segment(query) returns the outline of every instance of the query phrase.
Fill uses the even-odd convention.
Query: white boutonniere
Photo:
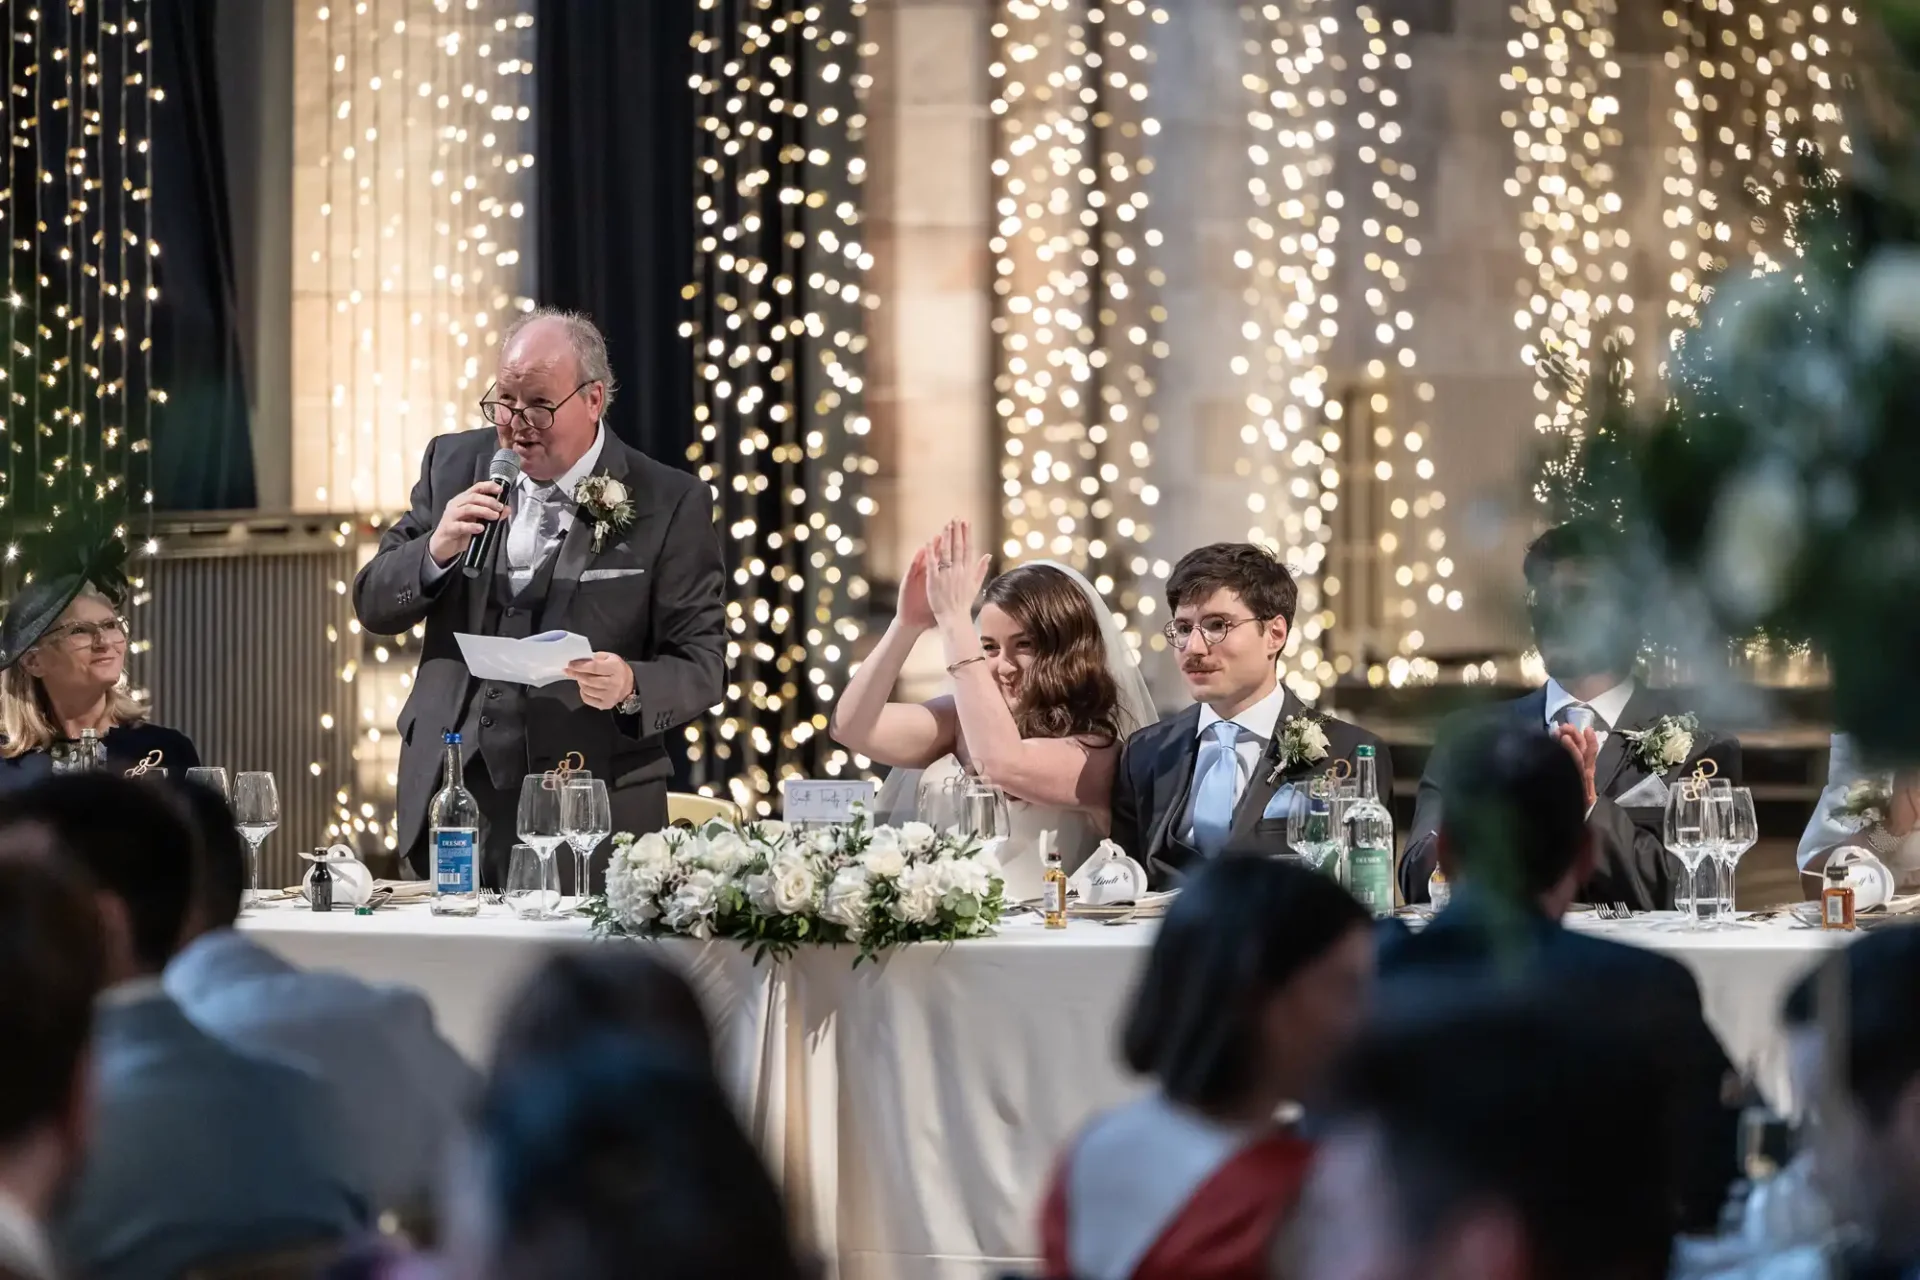
[[[1323,718],[1310,713],[1289,716],[1279,730],[1278,762],[1273,772],[1275,780],[1282,773],[1297,766],[1314,764],[1326,758],[1330,751],[1330,744],[1322,723]]]
[[[598,554],[609,534],[627,529],[633,521],[634,509],[623,484],[605,473],[583,477],[576,485],[572,495],[579,513],[593,521],[593,551]]]
[[[1621,731],[1629,753],[1643,771],[1657,774],[1684,763],[1692,754],[1699,725],[1697,716],[1691,712],[1660,717],[1645,729]]]

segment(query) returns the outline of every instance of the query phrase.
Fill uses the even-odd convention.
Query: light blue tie
[[[1208,858],[1217,857],[1224,848],[1231,830],[1239,781],[1239,764],[1235,750],[1239,729],[1233,721],[1220,721],[1213,725],[1211,738],[1203,747],[1197,763],[1197,776],[1192,813],[1195,845]]]

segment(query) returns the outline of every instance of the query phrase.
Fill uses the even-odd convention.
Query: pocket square
[[[579,580],[584,583],[617,579],[642,575],[646,571],[641,568],[607,568],[605,569],[591,569],[583,571]]]
[[[1614,802],[1621,807],[1643,807],[1664,809],[1669,800],[1669,791],[1663,780],[1657,775],[1647,777]]]
[[[1263,820],[1279,820],[1288,818],[1299,793],[1292,782],[1279,786],[1267,804],[1262,815]]]

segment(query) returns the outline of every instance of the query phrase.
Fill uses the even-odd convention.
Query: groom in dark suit
[[[366,630],[388,636],[425,622],[424,644],[414,686],[401,715],[398,843],[417,873],[427,873],[427,809],[442,779],[443,734],[461,733],[466,779],[482,811],[481,882],[503,886],[522,779],[578,752],[594,777],[607,782],[615,831],[650,832],[666,826],[670,766],[664,735],[722,700],[724,684],[724,572],[707,483],[628,448],[601,421],[615,390],[602,336],[586,317],[544,309],[520,318],[504,335],[495,382],[480,403],[488,428],[431,440],[408,514],[390,528],[354,584],[355,611]],[[473,678],[462,659],[455,633],[525,638],[551,629],[583,633],[597,651],[567,668],[568,679],[539,688]],[[469,579],[459,563],[470,542],[494,520],[506,520],[489,564]],[[520,456],[522,472],[504,495],[488,477],[491,457],[504,447]],[[557,858],[563,892],[573,893],[571,858]]]
[[[1320,716],[1279,682],[1277,664],[1290,632],[1299,594],[1287,567],[1261,546],[1222,542],[1191,552],[1176,565],[1166,588],[1172,618],[1164,632],[1177,651],[1195,706],[1133,734],[1124,745],[1115,778],[1112,801],[1112,838],[1147,868],[1154,888],[1169,887],[1202,861],[1229,854],[1273,855],[1287,853],[1285,805],[1275,797],[1288,786],[1303,792],[1312,777],[1326,773],[1364,744],[1374,747],[1379,794],[1384,804],[1391,793],[1392,772],[1388,749],[1373,735],[1347,722]],[[1311,739],[1305,750],[1289,751],[1288,740]]]
[[[1426,902],[1428,879],[1435,864],[1436,833],[1443,824],[1441,779],[1449,746],[1467,730],[1491,720],[1544,730],[1558,736],[1580,766],[1587,793],[1587,823],[1595,849],[1595,867],[1580,891],[1583,901],[1625,904],[1638,911],[1672,907],[1679,865],[1663,848],[1664,803],[1650,779],[1669,785],[1711,760],[1710,773],[1740,785],[1741,757],[1738,741],[1695,729],[1688,739],[1670,735],[1671,755],[1661,755],[1654,740],[1628,736],[1657,729],[1686,710],[1669,691],[1644,687],[1633,674],[1641,637],[1629,585],[1612,578],[1611,532],[1600,523],[1581,520],[1550,529],[1528,547],[1523,567],[1536,641],[1550,677],[1544,687],[1514,700],[1463,712],[1440,725],[1434,752],[1420,783],[1414,819],[1401,864],[1401,890],[1406,902]]]

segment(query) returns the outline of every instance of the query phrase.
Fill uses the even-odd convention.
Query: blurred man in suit
[[[0,839],[0,1046],[0,1193],[0,1280],[54,1280],[57,1271],[46,1226],[77,1173],[84,1155],[93,1004],[103,976],[98,917],[81,882],[45,856],[45,833],[22,830]]]
[[[19,827],[45,829],[57,859],[86,873],[101,924],[105,987],[96,1002],[91,1140],[81,1177],[60,1214],[55,1234],[65,1263],[94,1280],[160,1280],[199,1264],[340,1238],[364,1223],[364,1206],[353,1189],[335,1096],[324,1084],[298,1067],[241,1053],[195,1027],[163,989],[161,973],[180,945],[194,860],[194,837],[174,798],[150,783],[101,774],[58,776],[10,798],[0,837]]]
[[[372,986],[342,972],[304,972],[234,929],[245,881],[246,851],[224,798],[206,788],[186,788],[197,830],[197,859],[184,948],[169,962],[163,978],[167,992],[197,1026],[242,1050],[303,1065],[332,1086],[343,1105],[346,1145],[354,1156],[360,1189],[373,1209],[417,1210],[426,1204],[480,1086],[477,1072],[437,1033],[431,1008],[420,994],[401,986]]]
[[[1915,1280],[1920,1277],[1920,927],[1878,929],[1832,957],[1794,988],[1783,1010],[1797,1059],[1814,1065],[1806,1082],[1815,1105],[1814,1178],[1842,1218],[1863,1230],[1864,1243],[1845,1271],[1850,1280]],[[1828,1028],[1841,1029],[1844,1040],[1827,1043]]]
[[[1668,1085],[1678,1221],[1690,1229],[1713,1229],[1734,1169],[1737,1111],[1725,1103],[1733,1083],[1728,1059],[1703,1017],[1697,983],[1683,964],[1660,953],[1565,928],[1559,921],[1593,869],[1595,834],[1584,820],[1586,800],[1578,763],[1556,738],[1531,725],[1489,723],[1471,730],[1457,742],[1442,783],[1447,815],[1434,843],[1441,867],[1459,883],[1453,902],[1419,933],[1389,932],[1383,938],[1380,966],[1383,980],[1411,977],[1425,985],[1475,985],[1535,992],[1544,999],[1564,1002],[1624,1039],[1642,1043],[1650,1066],[1658,1064]]]
[[[1388,749],[1373,733],[1317,712],[1280,683],[1277,664],[1290,634],[1298,599],[1297,586],[1286,566],[1262,546],[1222,542],[1190,552],[1177,563],[1166,584],[1171,621],[1164,628],[1196,704],[1135,733],[1124,744],[1112,788],[1112,839],[1147,868],[1154,887],[1168,887],[1199,862],[1228,854],[1274,855],[1287,852],[1285,806],[1293,790],[1304,791],[1311,779],[1353,759],[1358,746],[1374,748],[1379,799],[1390,804],[1393,773]],[[1291,758],[1285,753],[1286,731],[1295,720],[1314,722],[1321,737],[1316,753]]]
[[[430,441],[409,512],[384,533],[377,553],[356,578],[353,597],[358,618],[371,633],[391,636],[425,623],[416,680],[400,718],[398,846],[418,874],[429,874],[426,812],[442,785],[443,735],[461,733],[466,782],[481,810],[480,880],[496,889],[504,884],[522,779],[578,751],[593,777],[607,782],[614,830],[645,833],[666,827],[670,765],[664,736],[723,700],[725,657],[724,571],[707,483],[627,447],[603,422],[616,390],[602,335],[585,316],[545,308],[518,318],[503,334],[496,377],[478,407],[487,427]],[[597,651],[567,668],[567,679],[539,688],[472,677],[454,637],[459,633],[523,639],[553,629],[583,634]],[[506,521],[488,564],[468,578],[460,562],[470,543],[501,519]],[[487,477],[495,452],[510,448],[523,468],[506,494]],[[573,893],[571,859],[558,867],[562,892]]]
[[[1300,1213],[1287,1265],[1274,1273],[1307,1280],[1666,1280],[1673,1241],[1658,1084],[1645,1069],[1643,1054],[1570,1011],[1507,995],[1463,1000],[1442,994],[1417,1008],[1385,1009],[1332,1077],[1338,1090]]]
[[[1668,692],[1643,686],[1633,675],[1642,633],[1633,604],[1632,583],[1622,581],[1610,558],[1614,534],[1599,522],[1580,520],[1548,530],[1528,547],[1523,567],[1536,642],[1550,678],[1542,688],[1509,702],[1474,709],[1444,722],[1419,788],[1416,810],[1400,866],[1401,891],[1406,902],[1426,902],[1445,798],[1438,782],[1450,743],[1469,727],[1487,721],[1541,728],[1557,735],[1579,764],[1594,852],[1591,873],[1578,889],[1581,900],[1623,903],[1636,910],[1669,909],[1675,900],[1675,863],[1662,847],[1663,802],[1647,779],[1669,783],[1709,760],[1714,775],[1739,785],[1741,762],[1738,741],[1697,731],[1671,763],[1647,761],[1628,736],[1685,711]]]

